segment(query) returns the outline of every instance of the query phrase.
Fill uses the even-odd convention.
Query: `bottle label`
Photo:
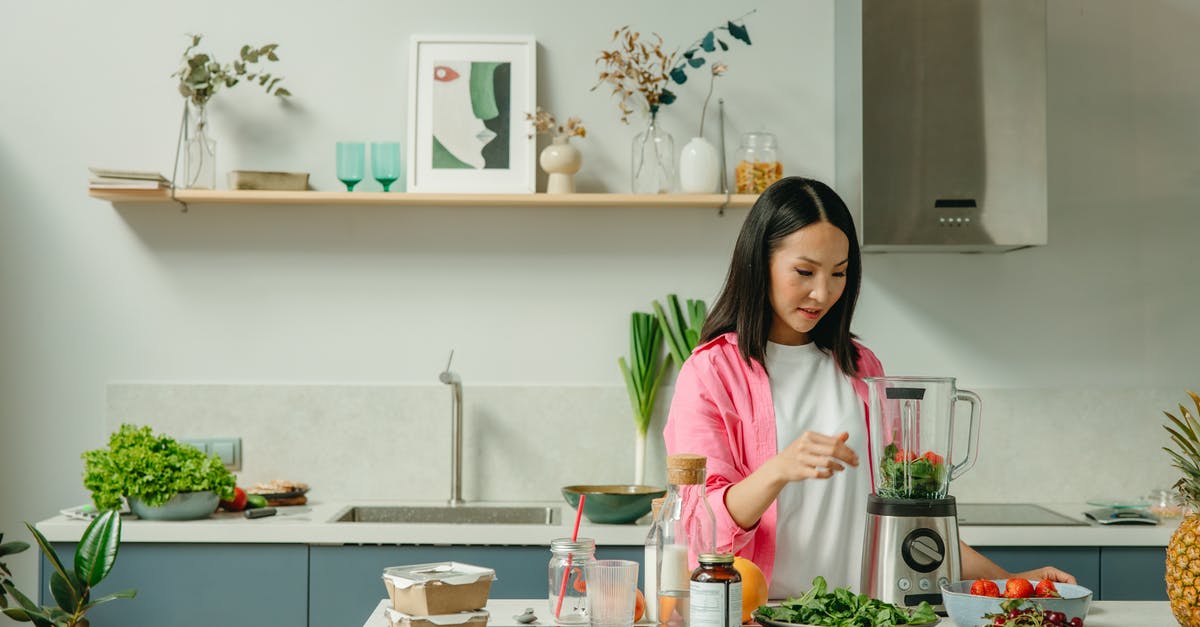
[[[742,610],[741,605],[742,595],[741,590],[742,586],[741,582],[703,582],[691,581],[690,586],[690,602],[689,627],[736,627],[741,624]]]

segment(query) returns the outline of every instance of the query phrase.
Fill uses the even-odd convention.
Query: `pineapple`
[[[1184,507],[1189,513],[1172,536],[1167,549],[1166,571],[1165,580],[1171,607],[1176,619],[1182,627],[1200,627],[1200,396],[1189,390],[1189,395],[1196,405],[1197,412],[1195,416],[1183,405],[1179,405],[1180,417],[1164,412],[1174,426],[1164,425],[1179,451],[1164,447],[1173,459],[1173,465],[1183,474],[1174,487],[1182,498]]]

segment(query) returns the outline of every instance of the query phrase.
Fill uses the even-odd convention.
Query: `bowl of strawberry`
[[[1055,582],[1046,578],[1037,582],[1022,578],[992,580],[982,579],[953,582],[941,587],[945,610],[958,627],[1083,627],[1092,599],[1092,591],[1082,586]]]

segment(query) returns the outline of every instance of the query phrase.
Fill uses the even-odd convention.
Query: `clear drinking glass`
[[[372,142],[371,147],[371,166],[373,177],[382,185],[384,193],[390,191],[390,187],[401,175],[400,142]]]
[[[638,575],[638,562],[629,560],[596,560],[586,566],[586,574],[588,607],[590,623],[593,627],[632,627],[635,609]]]
[[[337,178],[347,186],[347,191],[352,191],[355,185],[363,179],[365,166],[365,144],[361,142],[337,142]]]

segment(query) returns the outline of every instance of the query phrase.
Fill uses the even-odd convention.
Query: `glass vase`
[[[652,115],[646,129],[633,137],[631,168],[631,193],[657,194],[672,192],[675,179],[675,151],[673,137],[656,123],[656,116]]]
[[[189,119],[183,157],[183,171],[184,177],[182,187],[192,189],[216,189],[216,140],[212,138],[208,123],[206,107],[189,105]]]

